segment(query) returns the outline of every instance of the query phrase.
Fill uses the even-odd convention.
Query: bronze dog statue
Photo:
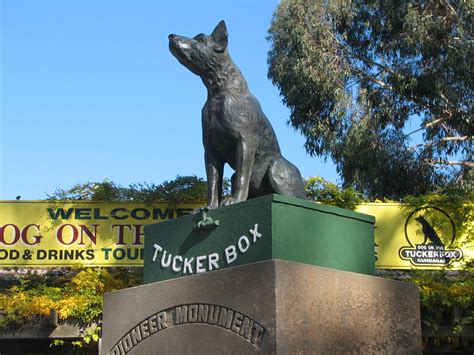
[[[246,82],[240,71],[231,59],[227,50],[228,36],[225,21],[220,21],[211,35],[199,34],[192,38],[169,34],[169,49],[182,65],[201,78],[208,91],[208,98],[202,110],[203,143],[205,150],[205,162],[207,178],[207,202],[210,209],[273,193],[305,198],[304,184],[299,170],[282,156],[276,136],[270,122],[264,114],[259,103],[249,90]],[[222,200],[223,169],[226,162],[236,171],[232,177],[232,196]]]

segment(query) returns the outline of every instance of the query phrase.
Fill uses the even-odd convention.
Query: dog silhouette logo
[[[427,244],[426,243],[428,239],[432,244],[441,246],[445,246],[441,240],[435,230],[423,216],[419,216],[414,219],[421,224],[422,228],[422,232],[424,235],[424,239],[423,244]]]
[[[406,240],[408,244],[399,249],[399,257],[404,260],[408,260],[413,265],[431,267],[435,266],[444,267],[455,261],[459,261],[463,258],[462,250],[454,246],[456,235],[456,230],[454,221],[448,213],[440,208],[433,206],[425,206],[417,209],[410,213],[405,223],[404,231]]]

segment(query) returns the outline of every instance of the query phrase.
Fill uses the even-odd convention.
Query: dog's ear
[[[224,52],[227,47],[228,43],[228,34],[225,22],[222,19],[218,24],[213,31],[211,35],[213,39],[215,44],[214,45],[215,50],[219,52]]]

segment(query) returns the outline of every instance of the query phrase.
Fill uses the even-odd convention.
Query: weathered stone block
[[[421,330],[418,292],[415,285],[375,277],[316,266],[278,260],[272,260],[263,262],[150,284],[105,294],[102,354],[165,354],[308,353],[362,353],[367,354],[390,353],[421,353]]]

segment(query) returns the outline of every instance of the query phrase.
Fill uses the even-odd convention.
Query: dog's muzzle
[[[190,46],[188,42],[184,40],[183,39],[183,38],[179,36],[174,34],[170,34],[169,37],[169,45],[170,49],[186,49],[190,48]]]

